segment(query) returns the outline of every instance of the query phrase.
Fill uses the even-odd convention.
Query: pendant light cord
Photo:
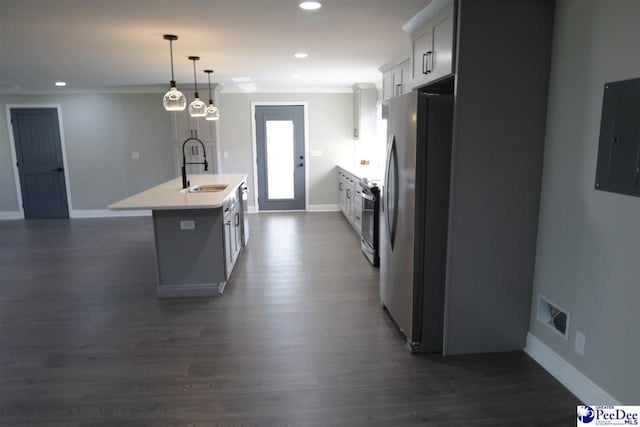
[[[170,42],[170,53],[171,69],[172,79],[170,80],[174,81],[175,80],[174,75],[174,69],[173,58],[172,45],[173,41],[171,39]]]
[[[210,99],[210,104],[212,104],[212,98],[211,85],[210,78],[211,72],[207,72],[208,78],[208,84]]]
[[[197,60],[193,59],[193,66],[194,80],[195,94],[195,98],[198,98],[197,80],[196,77],[196,61]]]

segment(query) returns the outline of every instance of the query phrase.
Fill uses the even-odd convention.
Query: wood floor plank
[[[445,358],[435,355],[411,355],[404,350],[398,330],[378,303],[378,270],[367,264],[353,230],[338,212],[250,215],[251,236],[250,245],[239,259],[224,295],[217,298],[158,300],[155,296],[155,267],[152,223],[149,218],[21,221],[0,221],[0,425],[57,427],[146,426],[368,426],[574,426],[576,398],[522,352]]]

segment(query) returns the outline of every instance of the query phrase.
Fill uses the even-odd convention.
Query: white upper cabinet
[[[376,134],[376,105],[378,96],[378,92],[374,83],[358,83],[353,86],[354,96],[354,122],[353,137],[354,139],[366,141],[375,138]]]
[[[383,86],[382,95],[384,100],[410,92],[412,89],[410,74],[411,75],[410,69],[411,65],[410,58],[406,58],[398,63],[394,62],[390,63],[395,65],[391,65],[387,64],[379,69],[383,74]]]
[[[411,87],[415,88],[452,73],[454,71],[453,64],[454,40],[454,2],[445,0],[434,1],[402,28],[411,33]],[[425,21],[421,23],[417,23],[421,20]]]

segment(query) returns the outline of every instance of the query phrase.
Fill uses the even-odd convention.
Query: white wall
[[[250,204],[253,205],[254,196],[253,189],[253,164],[251,122],[251,102],[308,102],[308,130],[310,150],[322,150],[323,157],[309,157],[306,164],[309,169],[309,205],[338,204],[336,163],[351,161],[354,143],[352,138],[353,126],[353,95],[349,93],[281,94],[254,94],[222,93],[219,97],[219,105],[221,117],[219,122],[221,150],[228,152],[228,159],[222,158],[222,173],[249,173]]]
[[[4,117],[6,104],[60,104],[68,159],[67,171],[70,181],[72,206],[74,210],[106,209],[109,204],[147,188],[175,177],[171,122],[162,105],[161,94],[75,94],[71,95],[0,95],[0,110]],[[18,211],[18,202],[10,153],[10,144],[6,118],[0,119],[0,211]],[[140,153],[140,160],[132,160],[130,154],[135,151]]]
[[[640,402],[640,282],[640,198],[594,190],[597,151],[604,83],[640,77],[640,52],[638,48],[640,37],[640,3],[636,0],[559,0],[556,5],[556,13],[546,139],[532,310],[530,329],[531,333],[619,401],[629,404]],[[536,320],[536,302],[540,293],[571,313],[569,340],[565,340]],[[576,330],[586,334],[585,354],[581,356],[573,350]]]

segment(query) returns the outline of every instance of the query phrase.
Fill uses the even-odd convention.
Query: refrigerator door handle
[[[393,251],[396,232],[397,220],[398,186],[398,176],[397,153],[396,140],[395,135],[391,134],[389,140],[387,154],[387,158],[385,174],[385,193],[384,202],[386,206],[384,210],[385,214],[386,227],[391,251]],[[393,180],[393,185],[390,184],[390,175]]]

